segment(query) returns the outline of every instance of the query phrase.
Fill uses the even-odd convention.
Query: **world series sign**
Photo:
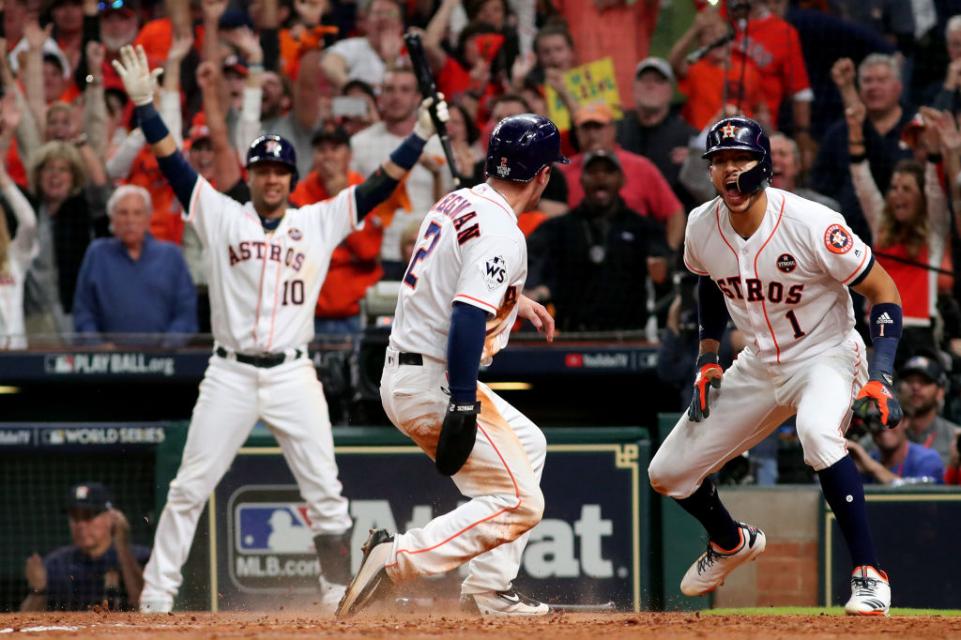
[[[648,541],[642,540],[640,524],[647,508],[645,471],[647,441],[603,444],[550,444],[542,484],[546,505],[543,521],[531,532],[515,586],[549,603],[592,604],[611,601],[621,610],[639,610],[648,569],[641,564]],[[244,447],[210,499],[208,540],[211,610],[258,609],[274,606],[309,606],[317,600],[320,567],[313,545],[310,513],[277,447]],[[450,480],[439,475],[430,460],[416,446],[347,446],[336,448],[341,480],[353,520],[351,568],[355,573],[361,561],[360,547],[372,527],[400,531],[422,526],[465,500]],[[416,598],[449,598],[457,595],[467,567],[459,571],[404,586],[404,594]]]

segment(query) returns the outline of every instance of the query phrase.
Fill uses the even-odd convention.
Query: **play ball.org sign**
[[[245,487],[232,496],[228,521],[229,537],[229,573],[232,581],[241,591],[256,592],[277,592],[281,591],[316,592],[320,566],[315,551],[307,506],[303,504],[295,486],[276,487]]]

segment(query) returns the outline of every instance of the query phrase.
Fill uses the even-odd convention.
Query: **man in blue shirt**
[[[882,428],[871,434],[877,449],[869,454],[861,445],[849,439],[847,445],[866,482],[897,486],[907,484],[943,484],[944,468],[941,458],[936,451],[912,442],[908,439],[907,432],[911,420],[907,415],[896,427],[886,429]]]
[[[79,274],[73,309],[75,330],[79,333],[121,334],[126,333],[164,333],[189,334],[197,332],[196,292],[180,248],[171,243],[153,239],[148,232],[151,210],[150,194],[144,189],[133,185],[125,185],[118,188],[108,201],[107,207],[114,238],[94,240],[87,250]]]
[[[109,491],[101,483],[86,482],[71,487],[67,498],[66,509],[73,544],[55,550],[42,559],[37,553],[27,559],[25,573],[30,592],[20,606],[22,611],[63,610],[85,610],[104,603],[111,610],[129,609],[136,607],[143,584],[142,568],[150,556],[150,548],[130,544],[130,527],[125,515],[113,507]]]

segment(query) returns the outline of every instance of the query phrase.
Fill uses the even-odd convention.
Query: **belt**
[[[416,353],[398,352],[398,362],[400,365],[421,366],[423,365],[423,355]]]
[[[214,353],[218,356],[224,358],[228,358],[232,355],[237,362],[250,365],[261,368],[271,368],[282,364],[288,361],[288,354],[284,353],[268,353],[257,355],[253,355],[231,352],[222,347],[218,346]],[[304,353],[301,349],[296,349],[291,360],[295,360],[301,357]]]

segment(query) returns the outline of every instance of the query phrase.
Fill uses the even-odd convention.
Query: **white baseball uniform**
[[[511,206],[493,188],[484,184],[453,192],[431,207],[420,228],[418,245],[408,267],[398,301],[381,384],[381,398],[392,423],[434,459],[442,422],[450,400],[447,384],[447,342],[453,301],[481,307],[489,315],[482,362],[487,363],[507,344],[509,332],[517,316],[517,302],[527,274],[526,243]],[[533,423],[482,383],[478,383],[478,398],[482,404],[475,447],[463,468],[452,477],[458,489],[471,500],[420,528],[396,535],[386,570],[395,582],[448,571],[471,561],[461,593],[468,594],[509,589],[519,567],[528,531],[540,521],[545,503],[539,485],[546,453],[546,439]],[[404,354],[420,354],[423,364],[411,364]]]
[[[730,224],[729,213],[720,197],[695,209],[689,216],[683,258],[688,269],[697,275],[710,277],[724,293],[726,306],[736,327],[746,335],[748,345],[722,377],[721,388],[709,390],[710,417],[698,423],[689,420],[685,413],[654,456],[649,471],[652,485],[660,492],[681,500],[694,492],[705,477],[719,470],[727,461],[754,446],[791,415],[797,414],[796,424],[806,463],[818,470],[829,467],[847,454],[843,437],[851,418],[850,405],[867,378],[866,346],[854,328],[855,321],[848,286],[865,276],[875,261],[870,248],[849,229],[840,213],[785,191],[767,187],[767,210],[759,227],[747,240],[738,235]]]
[[[324,280],[333,250],[358,224],[353,187],[345,189],[332,199],[287,212],[275,230],[266,232],[251,203],[240,205],[198,176],[187,214],[208,254],[211,267],[210,296],[213,334],[220,354],[211,356],[194,410],[180,468],[168,491],[167,501],[157,527],[152,555],[144,573],[143,603],[171,603],[182,581],[181,568],[186,558],[205,501],[229,466],[259,417],[263,419],[275,436],[298,483],[315,534],[340,534],[352,525],[334,457],[331,427],[322,387],[306,351],[313,334],[314,305]],[[236,355],[283,354],[284,362],[271,368],[238,362]]]
[[[36,215],[31,205],[11,180],[3,190],[3,194],[14,213],[18,223],[16,234],[9,244],[5,264],[0,264],[0,349],[26,349],[24,314],[24,285],[28,269],[39,250]]]

